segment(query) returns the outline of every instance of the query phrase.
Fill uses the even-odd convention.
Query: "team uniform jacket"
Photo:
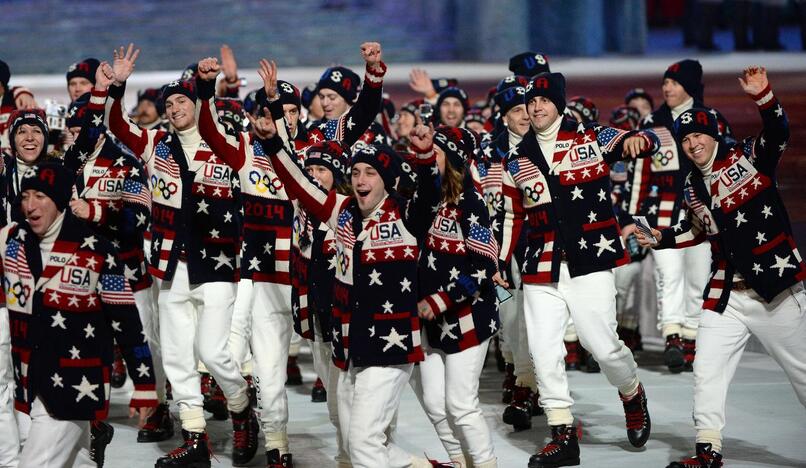
[[[550,167],[539,146],[534,130],[530,129],[520,144],[506,157],[503,178],[504,208],[506,212],[500,260],[509,261],[524,220],[528,216],[527,248],[522,269],[523,283],[544,283],[559,282],[560,262],[567,259],[570,276],[579,276],[616,267],[630,261],[624,248],[618,223],[615,217],[610,196],[609,165],[622,157],[624,139],[637,133],[600,126],[585,126],[566,119],[560,126]],[[657,137],[650,132],[640,132],[649,145],[651,154],[657,151],[658,144]]]
[[[125,86],[111,86],[106,110],[111,131],[141,159],[148,172],[152,191],[151,246],[149,273],[166,281],[172,280],[180,256],[186,257],[190,284],[214,282],[236,282],[239,277],[239,246],[240,222],[238,210],[239,182],[231,168],[202,140],[192,161],[187,160],[177,134],[156,130],[143,130],[125,117],[122,105]],[[197,123],[200,109],[197,105]]]
[[[806,266],[796,246],[787,212],[776,186],[775,169],[786,147],[789,136],[788,120],[781,106],[769,87],[754,97],[763,121],[763,131],[756,137],[751,137],[732,147],[720,142],[709,180],[710,194],[698,169],[692,170],[686,179],[684,193],[688,207],[687,218],[673,227],[663,230],[659,248],[681,248],[696,244],[706,239],[710,242],[712,253],[712,269],[709,282],[704,292],[704,309],[720,312],[725,310],[737,274],[768,303],[779,293],[806,278]]]
[[[226,165],[231,168],[240,183],[243,215],[242,277],[258,282],[268,282],[287,285],[291,284],[289,274],[289,256],[293,208],[284,188],[283,182],[278,178],[260,144],[253,136],[245,132],[238,132],[236,136],[227,133],[217,117],[213,93],[215,82],[197,79],[198,102],[197,106],[199,130],[203,138]]]
[[[135,158],[126,154],[107,138],[102,147],[96,150],[96,141],[104,129],[102,125],[104,114],[105,94],[94,90],[87,108],[86,124],[73,146],[65,154],[64,165],[77,172],[75,191],[78,197],[88,202],[90,210],[89,223],[96,232],[110,241],[117,251],[124,268],[124,275],[129,282],[133,291],[139,291],[149,287],[152,281],[146,270],[143,248],[143,237],[148,228],[151,208],[151,197],[145,171]]]
[[[659,137],[660,147],[652,156],[635,160],[630,166],[628,186],[629,198],[627,204],[627,213],[645,216],[650,224],[663,228],[672,226],[680,220],[683,203],[682,193],[686,175],[692,170],[692,165],[683,152],[682,148],[675,140],[672,133],[674,121],[670,107],[664,103],[655,111],[645,117],[641,124],[641,129],[650,129]],[[715,109],[710,109],[712,113],[725,121]],[[703,103],[695,101],[693,107],[703,107]],[[724,134],[730,135],[730,128],[724,128]]]
[[[0,99],[0,152],[4,153],[10,151],[10,142],[8,132],[9,121],[11,114],[16,108],[15,102],[18,97],[24,94],[33,95],[30,90],[24,87],[12,87],[6,91]]]
[[[497,300],[491,279],[497,271],[498,245],[489,226],[489,219],[483,196],[476,189],[468,173],[464,190],[458,203],[441,202],[435,215],[430,223],[419,260],[419,275],[420,295],[436,314],[435,320],[425,322],[425,328],[430,346],[449,354],[456,353],[480,344],[495,334],[500,327]],[[425,195],[420,188],[420,196]]]
[[[24,224],[12,223],[0,230],[0,256],[2,260],[5,300],[9,312],[13,364],[15,372],[15,409],[27,413],[37,395],[44,402],[50,414],[60,420],[82,420],[105,419],[109,409],[111,365],[113,361],[113,337],[120,345],[134,384],[134,392],[130,405],[134,407],[157,406],[151,355],[144,336],[131,289],[124,276],[123,265],[116,256],[111,244],[93,231],[84,223],[66,211],[63,224],[47,261],[43,266],[38,237]]]
[[[326,223],[336,234],[336,272],[333,293],[333,362],[344,371],[351,365],[358,367],[396,365],[421,361],[423,356],[420,340],[420,324],[417,312],[417,261],[419,249],[417,239],[417,221],[427,218],[429,208],[424,204],[408,201],[397,195],[388,196],[373,214],[364,220],[354,198],[341,195],[334,191],[324,194],[296,163],[285,149],[279,136],[262,142],[279,176],[286,180],[286,188],[312,216]]]

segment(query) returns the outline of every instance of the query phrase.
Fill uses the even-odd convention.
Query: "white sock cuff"
[[[265,447],[267,452],[274,449],[278,449],[281,455],[285,454],[289,452],[288,445],[288,438],[286,432],[277,432],[273,433],[264,433],[265,439]]]
[[[692,340],[696,340],[697,336],[697,328],[693,328],[685,327],[686,326],[682,327],[681,336],[683,339]]]
[[[717,430],[709,429],[698,429],[696,437],[696,443],[710,443],[712,446],[712,450],[721,453],[722,449],[722,440],[721,431]]]
[[[668,323],[661,326],[662,337],[667,337],[671,335],[676,334],[680,335],[682,331],[682,326],[678,323]]]
[[[179,414],[182,428],[187,431],[194,432],[204,432],[206,429],[206,422],[203,409],[198,407],[193,407],[186,409],[181,409]]]
[[[574,420],[573,416],[571,412],[570,408],[545,408],[545,412],[547,417],[547,421],[550,426],[567,425],[572,425]]]

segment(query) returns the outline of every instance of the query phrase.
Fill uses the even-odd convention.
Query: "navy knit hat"
[[[343,145],[336,141],[325,141],[310,146],[306,151],[306,155],[304,163],[305,168],[311,165],[318,165],[326,167],[333,173],[333,179],[340,182],[345,181],[350,168],[350,161]]]
[[[85,119],[87,107],[91,97],[91,93],[88,91],[72,102],[70,104],[65,116],[65,124],[67,128],[78,127],[83,126]]]
[[[524,104],[525,89],[529,81],[525,76],[516,75],[512,75],[500,81],[496,88],[495,102],[499,109],[500,115],[504,116],[513,108],[520,104]]]
[[[193,80],[185,80],[183,81],[175,80],[163,86],[161,92],[161,98],[165,103],[169,97],[175,94],[181,94],[194,101],[196,100],[196,95],[195,86]]]
[[[458,80],[454,78],[437,78],[430,81],[436,93],[440,93],[446,89],[449,88],[458,86]]]
[[[0,83],[7,92],[8,85],[9,80],[10,82],[10,69],[6,62],[0,60]]]
[[[305,87],[301,92],[301,103],[304,108],[307,109],[309,108],[312,102],[315,95],[316,95],[317,85],[313,83]]]
[[[233,135],[243,131],[245,124],[247,121],[243,110],[243,106],[239,100],[231,98],[215,98],[215,106],[218,117],[221,121]]]
[[[474,122],[479,123],[485,125],[487,120],[483,114],[483,109],[479,107],[471,107],[466,113],[463,120],[465,123]]]
[[[95,84],[95,77],[97,69],[101,62],[94,58],[87,58],[82,61],[72,64],[68,69],[66,75],[66,79],[68,83],[73,78],[79,77],[88,79],[93,84]]]
[[[701,64],[697,60],[685,59],[669,66],[665,72],[663,78],[671,78],[680,84],[689,96],[693,97],[697,101],[702,101],[703,97],[703,92],[704,86],[702,82],[703,72]]]
[[[640,114],[638,110],[632,107],[625,105],[621,105],[612,110],[611,116],[609,122],[609,126],[628,131],[637,129],[640,121]]]
[[[510,58],[509,63],[509,70],[517,75],[521,75],[530,77],[545,72],[550,72],[550,69],[547,55],[533,52],[523,52]]]
[[[351,164],[353,166],[358,163],[365,163],[371,166],[378,172],[384,183],[387,192],[391,192],[394,190],[395,180],[399,174],[399,170],[398,163],[399,157],[392,148],[385,145],[365,145],[355,151],[352,157]]]
[[[599,112],[595,104],[589,99],[584,96],[574,96],[568,101],[566,105],[569,109],[577,112],[582,117],[582,123],[588,124],[598,122]]]
[[[47,122],[47,118],[44,110],[39,108],[23,110],[19,109],[12,112],[9,118],[9,123],[8,135],[10,142],[10,147],[12,151],[12,155],[16,155],[15,141],[14,137],[21,125],[26,124],[38,126],[41,129],[47,144],[48,129]],[[46,156],[47,152],[47,145],[45,143],[38,158],[42,158]]]
[[[629,105],[630,101],[636,98],[642,98],[647,100],[650,104],[650,108],[654,109],[654,102],[652,96],[643,88],[634,88],[629,90],[625,96],[624,101],[624,105]]]
[[[62,165],[58,163],[49,161],[36,164],[28,169],[24,175],[20,185],[20,191],[21,193],[27,190],[35,190],[46,194],[54,203],[60,211],[64,211],[67,207],[71,198],[73,185],[75,178],[75,173]]]
[[[565,77],[560,73],[553,73],[545,72],[534,76],[527,87],[524,100],[527,104],[534,98],[540,96],[545,97],[551,101],[557,109],[558,113],[562,114],[565,108],[566,99],[565,86]]]
[[[198,63],[192,63],[185,68],[181,74],[179,81],[193,80],[197,77],[198,73]]]
[[[716,140],[720,140],[720,134],[719,127],[716,116],[707,109],[703,108],[692,108],[682,113],[674,122],[674,130],[675,136],[678,141],[682,141],[685,136],[691,133],[700,133],[708,135]]]
[[[468,97],[466,93],[462,88],[450,87],[444,90],[440,93],[435,106],[435,115],[440,123],[442,119],[440,112],[441,105],[446,98],[452,97],[459,100],[465,112],[467,112],[469,105]]]
[[[337,66],[326,69],[320,78],[316,88],[317,92],[322,89],[331,89],[345,99],[348,104],[353,104],[358,94],[358,90],[360,83],[360,78],[355,72],[345,67]]]
[[[456,169],[461,169],[466,161],[472,156],[467,153],[464,140],[465,136],[461,129],[455,127],[439,126],[435,131],[433,139],[433,143],[445,153],[447,161]]]
[[[301,109],[300,90],[290,83],[279,79],[277,82],[278,93],[281,104],[291,104],[297,107],[297,109]]]
[[[161,98],[161,94],[159,89],[155,88],[147,88],[143,90],[137,92],[137,101],[138,105],[141,101],[149,101],[153,103],[156,107],[157,113],[161,115],[165,113],[164,104]]]

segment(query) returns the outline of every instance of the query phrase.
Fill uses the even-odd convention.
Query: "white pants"
[[[8,467],[12,468],[17,466],[20,448],[20,438],[15,416],[13,391],[15,386],[11,353],[11,343],[8,311],[6,307],[0,307],[0,467]]]
[[[302,342],[303,342],[303,338],[293,330],[293,321],[292,323],[292,329],[290,337],[289,350],[288,355],[294,357],[298,356]]]
[[[626,264],[614,269],[614,275],[616,291],[616,301],[617,321],[620,326],[632,330],[638,330],[639,311],[636,306],[636,291],[641,271],[642,262],[637,261]]]
[[[412,463],[413,457],[389,440],[386,433],[398,409],[402,392],[412,373],[414,364],[405,364],[396,366],[350,367],[348,371],[339,371],[338,394],[339,418],[343,434],[347,434],[347,446],[353,468],[408,468]]]
[[[332,346],[330,342],[324,342],[321,338],[318,328],[316,328],[316,341],[311,342],[312,354],[314,368],[317,374],[325,386],[327,393],[327,407],[329,418],[336,431],[336,439],[338,451],[334,461],[341,465],[349,465],[349,456],[343,438],[339,420],[338,407],[338,382],[341,371],[332,363]]]
[[[160,345],[159,334],[159,321],[157,304],[157,299],[158,289],[155,282],[150,287],[134,293],[134,298],[141,322],[144,334],[146,338],[152,357],[155,382],[157,396],[160,403],[166,403],[166,380]]]
[[[698,434],[697,439],[709,442],[711,437],[721,438],[720,434],[725,425],[725,415],[727,392],[747,342],[752,333],[756,336],[770,355],[782,368],[788,377],[801,404],[806,405],[806,293],[801,283],[777,295],[768,305],[752,290],[731,292],[726,310],[721,314],[705,310],[698,329],[697,358],[694,362],[694,421]]]
[[[217,381],[227,399],[230,411],[239,412],[248,406],[247,385],[231,356],[227,345],[236,291],[236,283],[214,282],[191,286],[188,280],[187,263],[179,261],[172,281],[168,282],[157,279],[159,290],[158,304],[159,312],[160,341],[165,372],[172,385],[173,397],[179,408],[183,429],[200,433],[206,426],[203,411],[203,399],[200,389],[200,379],[196,362],[201,361]]]
[[[244,372],[249,367],[248,362],[251,358],[251,354],[249,348],[252,312],[254,305],[254,298],[253,283],[251,279],[241,279],[238,284],[229,338],[228,342],[231,354],[236,364],[245,374],[251,374],[251,372]]]
[[[534,365],[529,350],[529,342],[524,311],[524,294],[522,289],[516,291],[512,300],[516,300],[517,314],[518,343],[514,353],[514,373],[516,377],[516,386],[528,387],[535,391],[537,390]]]
[[[499,314],[501,325],[499,336],[499,344],[506,363],[514,363],[515,358],[514,355],[517,351],[519,338],[518,329],[518,304],[516,299],[516,295],[520,290],[521,279],[518,266],[514,256],[511,261],[509,279],[509,292],[513,297],[509,300],[499,305]]]
[[[573,318],[581,344],[593,355],[608,380],[613,386],[630,391],[637,385],[636,365],[631,352],[618,338],[616,333],[615,288],[612,270],[601,271],[571,278],[566,263],[562,262],[559,283],[524,284],[525,314],[530,352],[535,366],[541,407],[545,407],[550,425],[571,424],[573,420],[570,411],[573,401],[570,395],[564,361],[565,351],[563,338],[569,317]]]
[[[436,353],[426,353],[424,361],[415,366],[409,383],[419,401],[421,406],[432,423],[439,438],[448,455],[451,459],[463,457],[463,450],[460,442],[456,436],[447,416],[445,392],[444,363]],[[424,343],[427,338],[425,332],[421,338]]]
[[[690,335],[696,330],[702,313],[703,293],[710,274],[711,256],[709,242],[704,242],[695,246],[681,249],[673,249],[653,250],[655,265],[655,274],[658,302],[658,327],[666,335],[674,333],[682,333],[679,327],[689,330],[687,338],[692,339],[696,337]]]
[[[90,460],[90,421],[81,421],[57,420],[50,416],[41,400],[37,397],[32,404],[30,414],[32,422],[27,440],[20,455],[19,467],[56,468],[68,467],[93,468],[97,465]]]
[[[267,450],[279,449],[282,454],[288,452],[288,441],[286,431],[288,419],[288,406],[285,386],[289,343],[292,330],[291,299],[291,286],[264,282],[255,282],[253,286],[254,302],[252,309],[251,347],[254,365],[253,372],[254,382],[257,388],[259,414]]]
[[[448,429],[454,428],[454,433],[461,441],[475,466],[486,465],[495,460],[491,434],[483,415],[478,399],[479,380],[489,344],[489,339],[480,344],[457,353],[447,354],[430,346],[425,337],[422,341],[423,350],[426,354],[426,360],[420,363],[419,368],[423,393],[422,403],[427,414],[439,432],[434,416],[440,416],[447,413]],[[453,458],[454,454],[449,451],[449,455]]]

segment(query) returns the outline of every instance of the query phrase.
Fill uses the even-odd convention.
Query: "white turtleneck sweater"
[[[59,233],[63,224],[65,213],[61,212],[56,218],[40,240],[39,244],[42,261],[42,265],[43,271],[47,264],[48,259]]]
[[[194,159],[200,143],[202,139],[197,127],[195,125],[192,127],[181,131],[177,130],[177,135],[180,141],[183,151],[190,167],[190,162]]]
[[[16,162],[16,175],[15,173],[16,181],[16,187],[20,187],[23,176],[32,165],[25,162],[18,157],[15,158]]]
[[[682,113],[692,108],[693,107],[694,99],[691,97],[679,105],[671,109],[671,112],[673,121],[677,119]]]
[[[540,132],[540,130],[536,131],[536,136],[542,153],[549,167],[552,174],[556,174],[556,168],[560,163],[554,164],[553,162],[553,158],[556,141],[561,124],[563,119],[563,115],[558,115],[557,119],[548,127]]]
[[[522,141],[523,137],[515,133],[510,129],[507,129],[508,133],[508,141],[510,149],[515,147]]]

